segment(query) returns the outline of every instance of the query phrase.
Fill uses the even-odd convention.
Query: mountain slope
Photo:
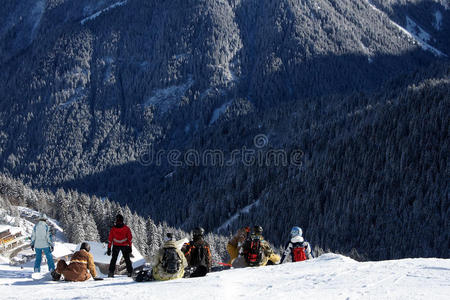
[[[4,71],[0,75],[0,170],[35,186],[56,190],[60,186],[115,200],[156,220],[188,230],[200,224],[212,232],[245,207],[261,203],[234,219],[226,230],[233,230],[242,225],[258,223],[265,227],[267,237],[276,244],[284,243],[288,226],[301,225],[313,244],[347,253],[354,248],[371,259],[397,258],[411,255],[448,257],[448,215],[446,171],[447,165],[448,89],[448,6],[445,1],[436,1],[421,14],[422,1],[362,1],[178,0],[169,2],[134,0],[125,1],[49,0],[36,3],[9,1],[0,10],[0,65]],[[262,133],[267,139],[266,150],[302,151],[301,166],[261,167],[236,164],[223,169],[209,164],[197,166],[177,165],[165,160],[159,165],[146,163],[145,156],[159,151],[220,150],[228,159],[234,149],[255,149],[254,138]],[[413,246],[419,238],[426,240],[424,250]]]
[[[41,185],[56,185],[135,160],[144,145],[168,142],[181,146],[187,140],[182,131],[188,127],[187,139],[209,125],[214,109],[231,100],[241,97],[248,99],[258,107],[272,107],[286,100],[377,88],[388,79],[430,63],[434,58],[432,53],[422,50],[413,40],[392,24],[388,17],[373,10],[368,3],[354,0],[345,2],[325,1],[200,1],[173,1],[167,4],[156,1],[67,1],[40,1],[39,10],[28,4],[8,3],[0,13],[5,16],[0,37],[1,66],[5,71],[0,74],[0,92],[3,96],[0,105],[0,160],[3,171]]]
[[[130,278],[122,277],[98,282],[90,281],[82,283],[54,283],[34,281],[30,278],[31,270],[8,267],[0,264],[0,282],[4,287],[4,293],[9,296],[5,299],[41,299],[51,296],[60,299],[82,298],[87,299],[109,299],[119,296],[126,295],[134,299],[142,299],[151,295],[152,299],[178,298],[182,295],[203,299],[236,299],[254,297],[261,299],[295,299],[301,295],[308,298],[333,299],[387,299],[421,299],[425,298],[446,299],[450,290],[449,283],[450,279],[449,274],[450,264],[448,260],[438,259],[409,259],[394,261],[371,262],[359,263],[342,256],[331,254],[326,254],[312,261],[259,268],[239,269],[208,274],[206,278],[198,279],[183,279],[166,282],[154,282],[134,283]]]

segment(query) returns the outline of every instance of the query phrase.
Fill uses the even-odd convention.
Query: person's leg
[[[113,246],[112,251],[112,255],[109,267],[109,274],[114,274],[117,260],[120,249],[119,247],[115,246]]]
[[[57,265],[56,272],[60,274],[64,274],[62,273],[67,269],[68,265],[67,265],[66,261],[65,261],[61,259],[61,260],[58,261]]]
[[[66,271],[68,266],[66,262],[62,259],[57,262],[56,270],[51,273],[52,277],[54,281],[58,281],[61,279],[61,275],[62,275],[64,271]]]
[[[130,255],[131,249],[130,247],[122,247],[122,254],[124,258],[126,265],[128,275],[129,274],[131,274],[133,270],[132,264],[130,259]]]
[[[50,272],[54,270],[55,270],[55,266],[51,252],[50,248],[44,248],[44,253],[46,256],[47,260],[48,268]]]
[[[207,268],[203,266],[197,266],[193,272],[190,276],[192,278],[198,277],[202,277],[206,276],[207,272]]]
[[[42,250],[44,249],[38,248],[35,249],[36,255],[34,268],[34,272],[40,272],[40,268],[42,260]]]

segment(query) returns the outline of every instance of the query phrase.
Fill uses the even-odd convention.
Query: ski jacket
[[[285,248],[285,250],[281,259],[281,263],[285,262],[285,261],[289,256],[292,262],[294,261],[293,255],[293,251],[292,251],[295,244],[301,244],[301,246],[305,248],[305,251],[306,259],[312,259],[313,257],[311,253],[311,248],[310,244],[306,241],[304,241],[304,238],[300,236],[296,236],[291,239],[287,244]]]
[[[111,228],[108,239],[108,248],[111,248],[111,245],[116,246],[132,246],[132,234],[130,229],[127,225],[123,224],[117,224]]]
[[[42,249],[52,247],[54,247],[53,237],[52,236],[50,228],[46,222],[41,220],[34,226],[33,231],[31,237],[31,245],[35,247],[37,249]]]
[[[152,264],[153,276],[155,280],[163,281],[181,278],[184,277],[185,269],[188,265],[187,261],[184,255],[177,247],[174,241],[170,240],[170,241],[165,242],[163,246],[152,259]],[[168,248],[175,248],[177,253],[180,258],[181,262],[180,270],[176,274],[171,274],[166,272],[163,267],[163,261],[165,250]]]
[[[70,263],[67,267],[63,266],[63,268],[59,262],[58,265],[57,272],[63,275],[66,281],[84,281],[90,279],[92,275],[92,277],[97,277],[97,275],[93,257],[92,254],[83,249],[82,250],[75,252],[72,257]]]
[[[262,258],[260,264],[259,262],[259,266],[266,266],[270,261],[272,264],[276,264],[280,262],[280,256],[275,253],[268,242],[262,238],[261,239],[260,244],[262,248]],[[241,251],[241,252],[237,258],[232,262],[232,266],[235,268],[239,268],[248,267],[247,263]]]
[[[208,272],[211,270],[212,262],[212,257],[209,244],[202,239],[195,241],[191,241],[188,243],[184,244],[181,250],[186,258],[189,266],[193,267],[202,266],[207,268]]]

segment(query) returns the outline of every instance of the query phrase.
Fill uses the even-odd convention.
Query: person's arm
[[[313,259],[313,257],[310,244],[307,242],[304,243],[306,247],[305,248],[305,252],[307,259]]]
[[[274,264],[278,264],[280,261],[280,256],[276,254],[270,246],[265,240],[263,244],[264,249],[264,253],[267,258],[268,256],[268,260],[269,260]]]
[[[112,227],[109,233],[108,242],[108,249],[110,249],[112,245],[114,235],[114,231]]]
[[[162,258],[161,250],[160,250],[153,256],[152,261],[151,263],[153,268],[155,268],[159,265]]]
[[[284,263],[285,260],[290,254],[292,250],[291,251],[292,246],[291,242],[288,242],[288,243],[285,248],[285,252],[284,250],[280,263],[280,264]]]
[[[188,267],[188,262],[185,256],[181,251],[177,249],[177,251],[182,261],[183,270],[184,269],[187,267]]]
[[[208,257],[208,273],[211,270],[212,266],[212,255],[211,253],[209,244],[206,244],[207,253]]]
[[[127,227],[128,231],[127,229],[127,240],[128,238],[130,249],[132,246],[132,233],[129,227]]]
[[[32,232],[31,239],[31,247],[33,250],[36,238],[36,225],[35,225]]]
[[[53,248],[54,246],[53,236],[51,232],[51,230],[47,224],[46,223],[46,227],[47,231],[46,229],[47,234],[46,239],[47,237],[47,241],[50,247]]]
[[[90,273],[93,278],[97,277],[97,275],[94,261],[93,256],[90,252],[88,255],[88,268]]]

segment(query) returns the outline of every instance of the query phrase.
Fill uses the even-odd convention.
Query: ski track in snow
[[[220,232],[227,231],[228,226],[232,225],[239,217],[242,214],[248,214],[252,208],[257,206],[260,204],[260,200],[258,200],[253,203],[243,208],[236,213],[224,223],[216,229],[216,232]]]
[[[367,1],[368,5],[374,10],[379,13],[385,15],[395,27],[396,27],[403,33],[411,39],[415,41],[423,50],[432,52],[436,56],[447,57],[447,55],[434,47],[428,44],[427,41],[429,41],[431,37],[429,34],[408,17],[406,17],[407,21],[407,27],[406,29],[390,19],[384,12],[380,10],[373,4],[368,0]]]
[[[32,267],[22,269],[0,264],[0,282],[3,298],[13,299],[110,299],[125,296],[129,299],[179,299],[189,295],[189,299],[260,299],[374,299],[447,299],[450,292],[450,259],[423,258],[373,262],[357,262],[344,256],[333,254],[326,254],[310,261],[257,268],[236,269],[208,274],[205,278],[185,279],[163,282],[153,282],[135,283],[130,278],[122,276],[102,281],[90,281],[78,283],[70,282],[55,282],[38,279],[39,276],[32,276]]]
[[[111,5],[87,17],[80,21],[81,25],[83,25],[87,22],[92,20],[96,18],[101,15],[101,14],[110,10],[117,7],[127,4],[128,0],[124,0]]]

